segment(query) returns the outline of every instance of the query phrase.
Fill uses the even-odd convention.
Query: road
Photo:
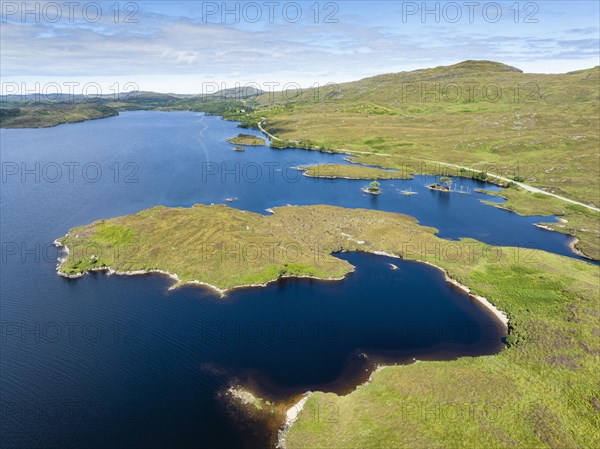
[[[275,140],[282,140],[277,137],[271,134],[262,127],[262,123],[263,123],[262,121],[258,123],[258,128],[259,126],[260,131],[267,135],[270,139]]]
[[[492,177],[501,180],[505,182],[511,182],[524,189],[533,193],[538,193],[546,195],[551,196],[560,200],[581,206],[586,208],[592,210],[600,212],[600,208],[599,208],[583,203],[558,195],[546,191],[523,183],[519,182],[513,180],[499,175],[491,173],[487,173],[488,177]],[[473,170],[471,168],[462,166],[456,164],[446,163],[438,161],[432,161],[442,165],[449,166],[461,169]]]

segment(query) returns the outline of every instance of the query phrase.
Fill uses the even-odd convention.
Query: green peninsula
[[[4,102],[0,101],[0,127],[5,128],[36,128],[51,127],[68,123],[76,123],[91,120],[117,116],[119,112],[114,108],[104,104],[88,103],[79,103],[75,104],[63,103],[41,103],[25,104],[16,102],[12,103]]]
[[[128,216],[99,221],[72,230],[58,242],[69,249],[69,254],[59,267],[63,275],[76,276],[92,270],[111,269],[121,272],[161,271],[170,273],[177,277],[179,286],[187,282],[201,282],[222,290],[248,285],[263,284],[283,276],[305,276],[323,279],[340,279],[353,269],[348,263],[330,254],[340,251],[382,251],[397,252],[417,239],[423,243],[438,241],[433,228],[420,227],[415,219],[403,215],[325,206],[285,207],[275,209],[273,215],[263,215],[235,209],[222,205],[197,205],[191,208],[176,208],[156,207]]]
[[[234,144],[238,145],[255,146],[263,146],[267,143],[265,140],[259,137],[253,135],[243,134],[238,134],[238,136],[228,139],[228,142]]]
[[[315,165],[299,167],[299,169],[304,171],[306,176],[320,178],[325,178],[364,179],[411,179],[410,175],[405,174],[395,171],[385,170],[373,167],[367,167],[362,165],[350,164],[319,164]]]

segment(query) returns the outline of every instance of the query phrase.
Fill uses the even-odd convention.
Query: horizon
[[[95,84],[103,95],[134,90],[182,95],[196,95],[213,92],[216,84],[222,90],[252,84],[267,86],[263,91],[281,91],[297,86],[303,89],[333,83],[340,84],[379,75],[452,65],[467,60],[490,60],[519,68],[526,73],[555,74],[587,69],[600,65],[598,54],[600,7],[597,2],[586,1],[500,2],[465,2],[373,2],[366,5],[360,2],[150,2],[85,2],[69,7],[69,2],[18,2],[2,1],[0,64],[1,90],[2,95],[33,93],[37,83],[59,93],[83,93],[83,86]]]
[[[110,87],[108,93],[102,93],[101,96],[109,96],[119,94],[138,94],[142,93],[179,96],[187,96],[191,97],[216,95],[225,91],[237,89],[243,89],[258,88],[262,86],[254,82],[250,82],[246,84],[232,85],[226,85],[225,83],[221,86],[217,83],[207,83],[206,92],[177,92],[142,90],[136,90],[110,91]],[[383,73],[372,75],[358,79],[336,83],[335,81],[327,83],[330,85],[339,85],[348,83],[359,82],[365,79],[379,76],[392,75],[403,73],[408,73],[439,68],[445,68],[452,67],[467,62],[489,62],[497,64],[509,65],[499,61],[483,60],[463,60],[453,64],[437,66],[425,67],[407,71]],[[8,84],[12,88],[13,82],[0,83],[0,99],[6,99],[12,96],[16,97],[43,96],[53,99],[56,95],[55,91],[44,93],[40,91],[20,93],[4,93],[4,89]],[[523,74],[543,75],[563,75],[580,71],[591,70],[600,67],[600,65],[593,66],[561,73],[552,73],[530,72],[522,71]],[[85,95],[80,92],[75,93],[68,90],[74,88],[66,83],[64,91],[59,92],[59,95],[74,97],[82,97]],[[284,88],[271,90],[262,90],[257,96],[267,94],[274,94],[286,91]],[[299,90],[325,87],[320,85],[300,86]],[[92,92],[84,96],[89,99],[100,97]],[[217,90],[211,90],[217,86],[224,88]],[[268,88],[272,87],[268,82],[264,87]],[[295,90],[293,85],[288,91]],[[520,67],[509,66],[520,70]],[[280,83],[282,87],[286,86]],[[85,86],[84,82],[81,86]]]

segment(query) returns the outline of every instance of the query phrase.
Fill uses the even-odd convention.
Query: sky
[[[374,75],[453,64],[468,59],[483,59],[497,61],[534,73],[562,73],[600,65],[599,1],[458,1],[454,2],[390,1],[245,1],[241,2],[165,1],[65,1],[22,2],[0,0],[0,83],[2,94],[41,92],[104,94],[134,90],[189,94],[208,93],[223,88],[252,85],[268,90],[281,90],[296,86],[307,87],[355,80]]]

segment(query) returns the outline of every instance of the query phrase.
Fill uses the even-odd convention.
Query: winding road
[[[258,123],[258,128],[259,126],[260,131],[267,135],[270,139],[275,140],[282,140],[277,137],[271,134],[262,127],[262,123],[263,123],[262,121]]]
[[[546,191],[523,183],[519,182],[513,180],[499,175],[491,173],[486,173],[488,177],[492,177],[500,180],[506,182],[511,182],[524,189],[533,193],[539,193],[557,198],[557,199],[574,204],[584,207],[588,209],[600,212],[600,208],[583,203],[558,195]],[[457,168],[461,169],[473,170],[469,168],[462,166],[456,164],[446,163],[439,161],[431,161],[443,165]]]

